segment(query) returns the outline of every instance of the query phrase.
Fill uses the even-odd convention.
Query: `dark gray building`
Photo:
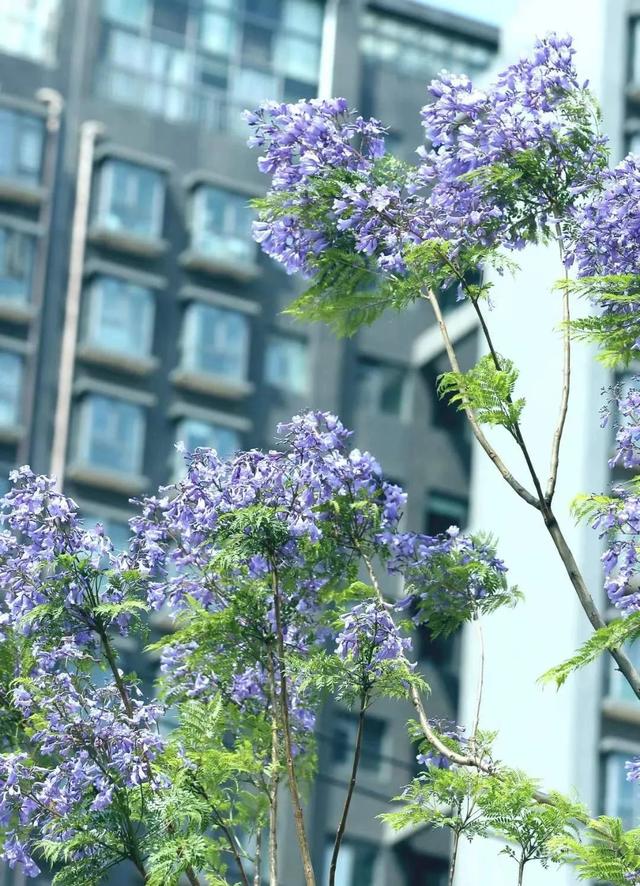
[[[431,322],[425,305],[390,315],[349,341],[338,341],[327,329],[293,324],[279,313],[301,286],[258,252],[250,234],[248,199],[266,186],[247,147],[240,111],[266,98],[291,100],[330,92],[389,124],[389,148],[408,159],[421,139],[418,112],[426,97],[426,83],[442,68],[476,74],[488,66],[497,48],[497,30],[406,0],[275,0],[0,0],[0,467],[4,476],[13,465],[28,462],[39,472],[54,472],[88,517],[102,520],[117,544],[125,538],[130,498],[169,481],[178,467],[173,443],[214,446],[224,454],[243,446],[269,446],[277,422],[308,406],[333,410],[355,431],[355,443],[376,453],[389,477],[403,484],[410,495],[408,526],[435,530],[466,521],[470,447],[457,416],[435,399],[433,380],[445,364],[423,335],[415,362],[415,343]],[[391,834],[374,817],[414,772],[415,753],[405,737],[409,709],[382,703],[372,711],[366,731],[361,783],[355,797],[339,878],[340,886],[441,886],[446,875],[448,844],[442,833]],[[318,728],[320,778],[308,806],[309,827],[320,868],[342,803],[355,722],[349,712],[328,705]],[[456,645],[418,640],[417,655],[433,690],[431,713],[455,719],[458,695]],[[475,347],[473,326],[462,323],[456,331],[471,360]],[[283,885],[296,886],[299,874],[283,857]]]

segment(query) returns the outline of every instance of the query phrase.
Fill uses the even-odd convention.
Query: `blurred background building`
[[[379,0],[375,3],[310,0],[6,0],[0,4],[0,460],[3,477],[16,464],[28,462],[37,472],[54,472],[89,520],[101,520],[117,545],[125,545],[131,498],[170,481],[181,468],[173,444],[213,446],[225,456],[238,448],[272,446],[276,423],[309,406],[336,411],[355,432],[355,444],[375,451],[388,476],[407,488],[411,503],[407,519],[412,528],[434,531],[467,521],[470,445],[458,416],[434,398],[434,378],[444,367],[437,338],[427,331],[431,318],[423,305],[382,320],[350,341],[337,341],[326,328],[295,325],[279,313],[302,286],[260,253],[251,238],[249,199],[267,186],[249,149],[241,111],[267,98],[289,100],[329,93],[343,95],[365,115],[377,116],[390,126],[389,147],[409,160],[421,139],[418,112],[426,97],[425,85],[443,67],[476,75],[488,67],[498,47],[497,29],[414,2]],[[339,873],[339,886],[440,886],[446,881],[448,842],[444,833],[391,834],[374,818],[415,772],[415,752],[405,736],[410,709],[382,703],[370,713],[361,770]],[[318,724],[319,778],[307,812],[317,865],[322,866],[344,798],[357,720],[348,712],[329,704]],[[458,645],[428,642],[421,637],[417,656],[433,688],[432,713],[455,720],[459,698]],[[468,364],[476,351],[473,322],[448,292],[448,309],[460,313],[456,335]],[[282,883],[296,886],[293,830],[283,838]],[[20,883],[20,876],[6,872],[6,884]]]
[[[309,406],[336,411],[355,432],[354,444],[374,451],[387,475],[409,491],[408,527],[433,531],[468,522],[472,449],[462,420],[434,396],[434,379],[446,367],[437,332],[424,305],[382,319],[349,341],[337,341],[328,329],[292,323],[280,313],[302,285],[260,254],[251,239],[248,200],[264,190],[240,112],[262,100],[336,94],[389,126],[388,149],[410,161],[421,138],[418,111],[426,98],[425,84],[443,68],[479,76],[495,61],[499,29],[479,21],[488,3],[469,2],[471,18],[410,0],[244,0],[0,0],[0,475],[27,461],[36,471],[53,472],[90,520],[101,520],[117,545],[125,545],[131,498],[171,480],[180,468],[173,443],[213,446],[226,455],[238,448],[271,446],[276,423]],[[640,801],[612,761],[636,746],[639,720],[619,680],[592,673],[556,699],[552,712],[561,725],[553,736],[523,709],[531,678],[573,649],[587,625],[564,585],[554,589],[532,542],[525,546],[507,501],[496,526],[496,503],[501,501],[493,476],[479,468],[474,473],[473,524],[494,529],[516,553],[515,573],[534,606],[499,623],[492,636],[495,691],[485,699],[485,724],[504,729],[503,758],[523,763],[558,787],[578,786],[593,806],[637,820]],[[406,707],[389,703],[372,709],[338,886],[445,886],[449,843],[442,832],[391,833],[374,818],[415,771],[415,752],[405,737]],[[554,26],[579,31],[586,49],[579,67],[593,67],[618,156],[640,133],[640,43],[640,6],[620,0],[567,3],[562,15],[546,0],[534,10],[524,3],[505,32],[503,58],[528,50],[534,35]],[[344,795],[356,721],[349,712],[329,704],[318,723],[319,778],[307,811],[316,862],[321,869]],[[467,708],[476,688],[473,644],[467,643],[461,689],[459,643],[432,643],[418,636],[416,656],[432,688],[431,713],[453,719]],[[542,659],[517,646],[513,619],[531,617],[541,632],[530,644],[539,650],[551,604],[570,626]],[[606,438],[586,448],[558,498],[605,484]],[[474,362],[479,347],[472,312],[451,292],[443,294],[452,332],[465,364]],[[568,433],[575,445],[597,426],[598,391],[607,378],[589,374]],[[499,886],[492,856],[463,851],[458,886]],[[299,874],[292,860],[293,830],[284,839],[283,885],[298,886]],[[577,536],[597,589],[597,544]],[[532,335],[528,351],[509,355],[534,367],[544,353]],[[544,253],[530,266],[530,282],[549,264]],[[549,594],[537,596],[529,568],[534,567]],[[540,390],[554,382],[549,371],[534,378]],[[2,886],[17,886],[21,877],[7,872]]]

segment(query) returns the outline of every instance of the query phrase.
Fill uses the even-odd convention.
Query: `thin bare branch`
[[[568,272],[565,267],[565,285],[562,298],[563,310],[563,359],[562,388],[559,417],[554,433],[552,443],[550,473],[546,493],[547,504],[551,504],[555,491],[558,473],[560,447],[568,410],[571,380],[571,350],[570,327],[570,309],[568,279]],[[564,265],[564,252],[561,228],[557,223],[556,230],[561,259]]]
[[[277,657],[279,685],[279,700],[289,787],[292,802],[296,832],[301,858],[306,886],[315,886],[315,879],[309,846],[295,767],[289,712],[288,692],[285,665],[284,634],[284,626],[282,618],[281,601],[277,569],[272,565],[272,584],[276,630]]]
[[[269,795],[269,886],[278,886],[278,796],[280,776],[280,751],[278,729],[277,706],[274,657],[271,651],[267,657],[267,666],[268,670],[272,709],[271,714],[271,769]]]
[[[478,442],[505,480],[519,496],[532,506],[539,509],[538,499],[533,495],[521,484],[514,477],[486,438],[478,422],[475,414],[469,405],[465,405],[464,410],[474,435]],[[423,296],[431,304],[440,329],[450,365],[454,372],[460,372],[460,368],[436,295],[432,290]]]
[[[329,870],[329,886],[335,886],[336,869],[341,845],[345,830],[352,798],[355,789],[361,753],[363,735],[368,696],[367,692],[363,691],[360,697],[360,701],[358,721],[351,775],[345,800],[334,843]]]
[[[481,708],[484,685],[485,657],[485,651],[484,634],[479,613],[475,620],[477,631],[479,646],[479,673],[477,693],[476,708],[471,736],[474,744],[475,745],[479,728]]]
[[[538,496],[530,502],[528,497],[520,495],[526,501],[541,512],[546,527],[554,543],[583,609],[594,629],[598,630],[606,625],[600,614],[549,503],[542,490],[539,479],[529,456],[525,442],[520,429],[516,425],[516,440],[526,461]],[[636,696],[640,699],[640,674],[626,654],[621,649],[611,649],[610,653]],[[440,327],[451,368],[456,372],[460,371],[456,355],[434,294],[429,292],[429,298]],[[478,306],[476,306],[483,332],[497,369],[501,366],[486,323]],[[473,423],[477,421],[471,410],[465,410],[473,430]],[[500,471],[507,482],[513,487],[513,483]]]

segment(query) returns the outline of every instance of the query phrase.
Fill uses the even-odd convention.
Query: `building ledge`
[[[606,697],[603,701],[602,706],[602,712],[607,717],[618,721],[640,726],[640,711],[632,701],[628,702],[610,697]]]
[[[24,437],[25,429],[20,425],[0,425],[0,443],[9,444],[16,444]]]
[[[35,314],[35,310],[33,306],[26,302],[16,299],[0,298],[0,319],[15,323],[26,324],[30,323]]]
[[[146,258],[153,258],[161,255],[168,250],[168,242],[164,239],[153,237],[147,237],[124,231],[113,230],[97,223],[89,228],[88,237],[92,242],[111,249]]]
[[[89,344],[84,344],[77,349],[77,357],[85,362],[110,368],[120,372],[130,373],[140,376],[149,375],[159,367],[159,360],[154,357],[137,357],[102,348]]]
[[[125,494],[137,494],[143,492],[149,485],[149,479],[139,474],[130,474],[122,472],[96,468],[86,464],[76,463],[70,465],[67,471],[67,477],[78,483]]]
[[[254,387],[250,382],[230,380],[222,376],[217,376],[184,369],[176,369],[171,373],[170,378],[174,385],[196,392],[236,400],[243,399],[253,393]]]
[[[28,183],[16,179],[0,177],[0,200],[14,203],[18,203],[30,206],[39,206],[43,201],[47,192],[45,188],[41,186]]]
[[[201,271],[210,274],[227,276],[240,281],[248,281],[256,278],[260,272],[256,261],[243,262],[229,257],[207,255],[197,250],[189,249],[181,254],[179,258],[180,264],[189,270]]]

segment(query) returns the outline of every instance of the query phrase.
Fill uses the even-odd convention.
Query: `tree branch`
[[[353,762],[349,784],[341,816],[337,830],[329,870],[329,886],[335,886],[336,871],[338,858],[345,829],[353,793],[356,785],[358,769],[361,755],[362,742],[367,702],[367,691],[362,691],[360,697],[360,704]]]
[[[517,494],[532,506],[539,509],[538,499],[516,480],[487,439],[484,434],[471,407],[466,402],[463,408],[475,437],[480,445],[508,484],[512,487]],[[431,303],[440,330],[451,367],[454,372],[460,373],[460,368],[436,295],[432,290],[422,297]]]
[[[293,809],[296,831],[302,862],[306,886],[315,886],[315,879],[306,831],[296,772],[292,745],[289,712],[288,692],[285,665],[284,630],[277,570],[272,563],[272,586],[274,602],[274,611],[276,626],[276,638],[278,661],[278,669],[280,689],[279,696],[289,786]]]
[[[553,437],[552,445],[550,474],[545,497],[547,504],[551,504],[555,491],[558,473],[560,447],[567,414],[570,394],[571,368],[570,313],[568,279],[568,273],[565,267],[565,285],[563,293],[563,364],[562,387],[560,410],[558,421]],[[556,230],[561,259],[564,265],[564,253],[561,228],[558,222]]]
[[[546,527],[554,543],[583,609],[594,629],[598,630],[606,625],[598,610],[572,553],[548,501],[542,490],[539,479],[530,458],[522,434],[516,424],[516,440],[526,460],[537,494],[537,498],[521,495],[523,499],[541,512]],[[622,650],[612,649],[610,653],[635,694],[640,700],[640,675],[629,658]],[[440,327],[451,368],[456,372],[460,372],[458,361],[435,296],[431,291],[428,296]],[[494,360],[494,365],[499,369],[500,363],[487,326],[478,305],[475,310],[478,314],[486,341]],[[478,425],[472,410],[465,410],[473,429],[473,422]],[[514,488],[513,482],[500,471],[507,482]],[[483,446],[488,455],[487,449]]]
[[[271,696],[271,770],[269,794],[269,882],[270,886],[278,886],[278,802],[280,755],[277,712],[277,695],[276,690],[274,656],[270,648],[267,658],[267,665]]]

